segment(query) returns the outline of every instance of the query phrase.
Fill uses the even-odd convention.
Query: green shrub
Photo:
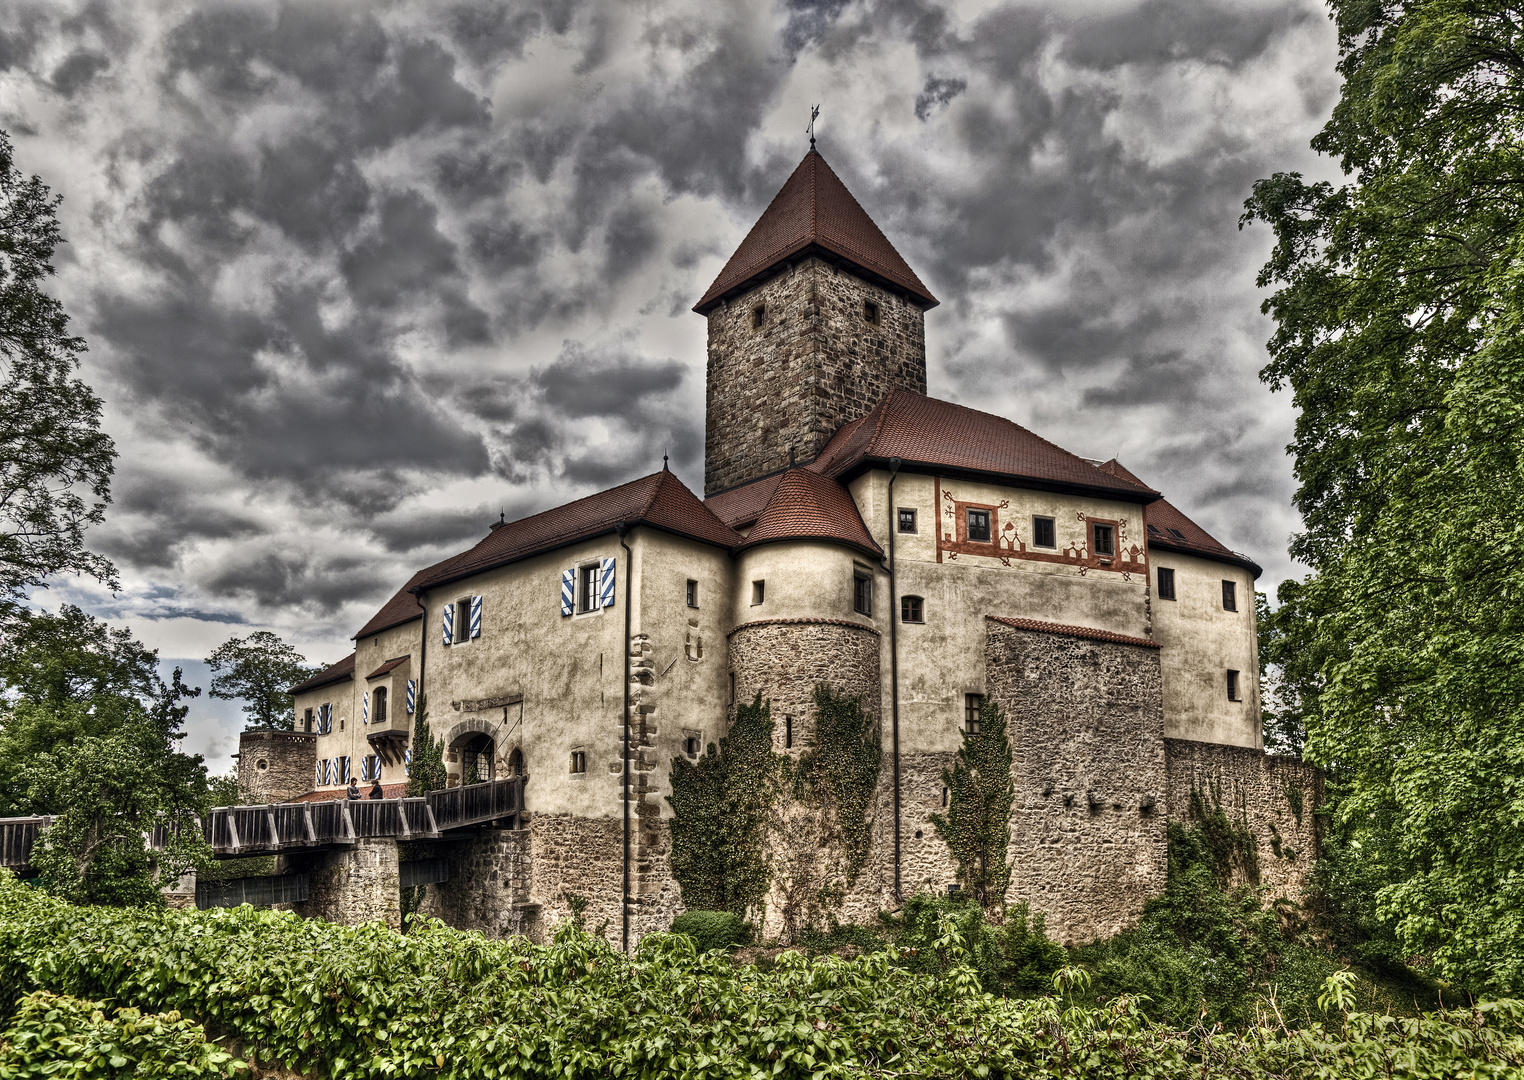
[[[907,899],[898,915],[882,915],[879,921],[900,954],[899,963],[910,970],[939,976],[964,959],[944,949],[938,950],[935,943],[944,936],[943,923],[946,919],[958,933],[967,952],[966,960],[986,992],[997,995],[1023,996],[1051,990],[1053,974],[1069,961],[1064,948],[1046,937],[1043,915],[1032,916],[1026,903],[1005,907],[1001,924],[990,923],[981,907],[965,893],[944,897],[921,891]]]
[[[675,918],[671,928],[672,932],[686,935],[693,940],[698,951],[703,952],[718,949],[728,949],[747,944],[751,937],[751,927],[733,913],[722,911],[690,911]]]
[[[202,1026],[173,1012],[145,1015],[136,1008],[109,1009],[105,1004],[36,990],[22,998],[9,1030],[0,1035],[0,1077],[10,1080],[38,1078],[108,1080],[211,1077],[218,1078],[249,1074],[248,1065],[205,1039]]]

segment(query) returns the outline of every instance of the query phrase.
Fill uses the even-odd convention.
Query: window
[[[509,756],[507,763],[507,770],[505,774],[508,777],[519,777],[525,775],[524,757],[520,748],[515,748]]]
[[[853,603],[854,611],[866,615],[872,615],[872,602],[873,582],[871,577],[859,573],[854,575],[854,598]]]
[[[691,735],[684,739],[684,753],[691,758],[698,758],[701,747],[700,737]]]
[[[912,508],[899,508],[897,512],[898,526],[898,531],[903,534],[913,534],[917,532],[916,510]]]
[[[1052,548],[1056,547],[1055,530],[1055,519],[1051,517],[1035,516],[1033,520],[1033,542],[1035,547]]]
[[[736,700],[736,681],[735,672],[730,672],[729,677],[728,704],[735,704]]]
[[[373,723],[381,723],[387,720],[388,691],[384,688],[379,688],[373,691],[372,697],[374,709]]]
[[[686,583],[686,603],[689,608],[698,608],[698,582],[694,580],[688,580]]]
[[[1169,527],[1168,531],[1171,535],[1180,540],[1184,541],[1186,538],[1184,534],[1177,528]]]
[[[867,299],[864,303],[863,313],[865,321],[874,325],[878,325],[880,321],[879,307],[877,303]]]
[[[1150,535],[1162,535],[1159,529],[1156,525],[1151,524],[1147,525],[1147,530]]]
[[[947,808],[949,804],[949,798],[950,794],[949,789],[945,784],[941,790],[941,805],[943,808]]]
[[[1174,569],[1161,567],[1158,571],[1158,595],[1161,600],[1176,600],[1175,577]]]
[[[984,701],[984,695],[975,693],[966,693],[965,698],[965,731],[971,735],[977,735],[980,731],[981,714]]]
[[[303,730],[308,733],[314,732],[314,721],[313,710],[309,708],[304,711]]]
[[[1236,598],[1236,587],[1235,582],[1225,579],[1222,583],[1222,601],[1224,610],[1233,611],[1237,611]]]
[[[901,600],[901,612],[902,622],[909,623],[924,623],[923,598],[916,596],[903,596]]]
[[[751,602],[752,606],[757,606],[763,604],[765,593],[765,580],[757,580],[752,582],[752,597]]]
[[[1236,702],[1241,700],[1239,694],[1239,671],[1230,669],[1226,672],[1227,678],[1227,692],[1228,700]]]
[[[1096,524],[1092,526],[1094,553],[1099,556],[1111,556],[1115,554],[1115,534],[1114,527],[1110,525]]]
[[[258,771],[266,771],[269,767],[267,759],[261,758],[256,759],[255,766]]]
[[[597,564],[581,567],[578,571],[578,612],[585,612],[596,610],[598,606],[598,584],[599,568]]]
[[[760,328],[764,325],[766,310],[764,305],[758,305],[752,309],[752,315],[751,324],[753,329]]]
[[[784,745],[785,749],[791,749],[793,746],[793,716],[785,713],[784,720]]]
[[[586,772],[586,755],[585,751],[579,750],[573,750],[570,756],[570,773],[575,774],[582,774]]]
[[[967,517],[967,539],[971,542],[989,542],[991,537],[990,511],[970,509],[966,511]]]
[[[453,619],[453,639],[452,644],[457,645],[467,644],[471,639],[470,628],[471,598],[462,598],[455,603],[455,613]]]

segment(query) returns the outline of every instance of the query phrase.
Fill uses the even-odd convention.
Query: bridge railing
[[[50,816],[31,817],[0,820],[0,865],[10,868],[22,868],[27,866],[32,849],[40,833],[55,820]]]
[[[523,792],[528,776],[517,776],[430,792],[425,796],[440,831],[507,818],[510,827],[520,827],[523,810]]]

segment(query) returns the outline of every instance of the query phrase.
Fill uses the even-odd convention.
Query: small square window
[[[965,720],[964,731],[970,735],[976,735],[980,733],[981,714],[984,701],[984,695],[975,693],[966,693],[965,698]]]
[[[1224,610],[1233,611],[1237,611],[1236,598],[1236,586],[1235,582],[1228,580],[1222,580],[1222,602]]]
[[[968,509],[967,513],[967,539],[971,542],[989,542],[991,537],[991,518],[990,511],[984,510]]]
[[[868,299],[864,304],[863,312],[865,321],[874,325],[878,325],[880,321],[880,316],[879,307],[877,303]]]
[[[1158,599],[1176,601],[1175,574],[1174,569],[1161,567],[1158,571]]]
[[[1098,556],[1111,556],[1115,554],[1115,534],[1114,527],[1110,525],[1096,524],[1092,526],[1093,531],[1094,553]]]
[[[684,739],[684,753],[691,758],[698,758],[701,748],[701,741],[699,737],[691,735]]]
[[[1229,701],[1240,701],[1239,690],[1239,671],[1230,669],[1227,672],[1227,692]]]
[[[1035,516],[1033,520],[1033,542],[1035,547],[1050,548],[1056,547],[1055,519],[1051,517]]]
[[[751,602],[752,606],[757,606],[764,603],[765,591],[765,580],[757,580],[752,582],[752,597]]]
[[[903,534],[913,534],[917,532],[917,517],[915,508],[902,508],[897,510],[898,531]]]
[[[586,772],[586,755],[585,751],[579,750],[573,750],[570,756],[570,773],[579,774]]]
[[[902,621],[906,623],[924,623],[923,598],[916,596],[903,596],[901,600]]]
[[[752,329],[760,328],[764,325],[766,312],[765,305],[758,305],[753,308],[751,321]]]
[[[694,580],[688,580],[686,583],[686,603],[689,608],[698,608],[698,582]]]
[[[854,579],[854,611],[866,615],[872,615],[872,601],[873,583],[872,578],[862,574],[855,574]]]

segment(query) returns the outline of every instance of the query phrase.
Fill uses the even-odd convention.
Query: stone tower
[[[866,414],[890,391],[899,387],[926,393],[924,312],[937,302],[813,146],[693,310],[708,319],[705,492],[708,496],[816,457],[839,427]]]

